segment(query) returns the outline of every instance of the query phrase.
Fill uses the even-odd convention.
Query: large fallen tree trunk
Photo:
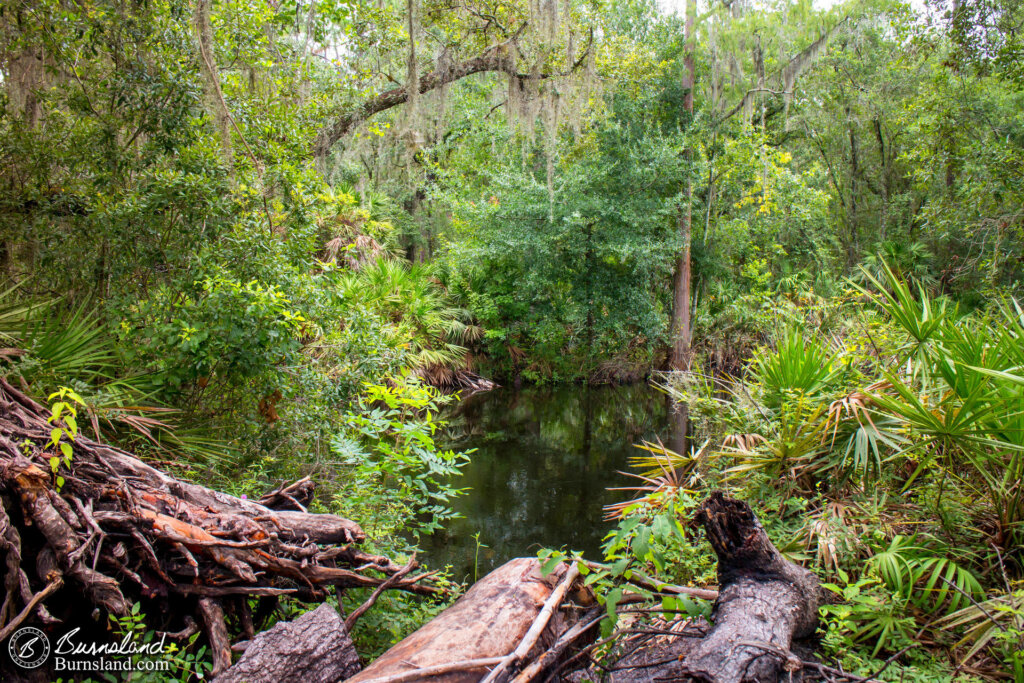
[[[206,626],[218,672],[231,663],[223,624],[226,610],[251,631],[253,622],[246,596],[275,597],[288,594],[304,600],[324,600],[330,587],[387,587],[428,594],[440,592],[421,575],[413,575],[387,558],[363,552],[357,546],[366,536],[356,523],[334,515],[307,513],[301,500],[308,501],[312,489],[304,482],[278,489],[263,499],[267,504],[295,509],[279,510],[170,477],[126,452],[94,441],[79,432],[72,442],[65,436],[59,441],[72,447],[70,466],[66,465],[52,440],[51,412],[0,378],[0,550],[4,550],[6,596],[0,610],[0,634],[7,635],[33,613],[44,625],[58,620],[47,609],[44,600],[56,591],[67,600],[82,598],[111,615],[125,615],[136,598],[158,599]],[[37,589],[31,585],[40,578],[44,584]]]
[[[573,587],[578,574],[576,567],[560,566],[547,577],[542,576],[539,561],[531,558],[514,559],[485,576],[452,606],[393,647],[347,683],[398,683],[423,680],[432,683],[473,683],[483,680],[507,680],[523,662],[541,655],[566,629],[571,620],[558,608]],[[575,596],[586,603],[586,593]]]
[[[694,522],[702,525],[717,555],[720,590],[713,612],[714,628],[685,656],[682,672],[692,680],[719,683],[775,683],[783,672],[801,669],[801,662],[790,654],[791,640],[811,635],[817,626],[820,589],[818,579],[813,573],[784,559],[772,543],[748,505],[741,501],[727,498],[718,490],[700,505]]]

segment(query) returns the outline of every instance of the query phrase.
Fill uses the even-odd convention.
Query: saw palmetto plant
[[[636,447],[648,453],[630,458],[630,465],[641,472],[619,472],[627,476],[638,479],[642,482],[636,486],[609,488],[614,491],[629,491],[635,494],[635,498],[605,506],[605,519],[619,519],[626,510],[640,503],[651,503],[656,505],[658,499],[666,492],[682,491],[691,491],[700,485],[701,476],[698,468],[710,443],[706,441],[703,445],[688,454],[677,453],[667,448],[659,439],[656,443],[643,442]]]
[[[11,288],[0,294],[2,334],[12,346],[2,360],[6,373],[45,395],[67,385],[75,385],[83,398],[86,420],[96,439],[107,439],[138,448],[151,448],[169,455],[183,455],[206,462],[221,461],[233,457],[233,448],[229,443],[205,429],[183,424],[181,411],[167,406],[156,399],[154,377],[150,373],[125,371],[119,362],[114,338],[103,326],[97,315],[82,307],[68,311],[60,309],[59,302],[46,301],[17,305],[5,305],[7,298],[17,288]]]
[[[1024,677],[1024,649],[1020,646],[1024,635],[1024,589],[1008,590],[983,600],[976,601],[939,619],[935,626],[952,630],[965,630],[962,638],[958,641],[957,647],[966,648],[961,657],[961,662],[967,662],[987,647],[993,646],[1003,651],[1012,664],[1016,681]]]
[[[408,264],[394,259],[380,258],[341,278],[339,289],[347,300],[364,304],[383,315],[390,323],[396,340],[405,343],[411,352],[413,365],[424,373],[428,379],[435,375],[443,377],[443,370],[457,368],[461,365],[466,353],[466,345],[479,341],[484,331],[474,323],[472,316],[468,311],[451,306],[446,299],[445,292],[434,277],[430,266],[422,264]]]
[[[900,424],[889,416],[877,414],[872,417],[871,408],[875,406],[870,393],[886,390],[890,385],[883,379],[862,390],[855,390],[833,401],[828,408],[823,437],[828,440],[829,450],[828,457],[836,474],[842,479],[858,479],[864,487],[872,480],[882,477],[884,465],[906,440]]]

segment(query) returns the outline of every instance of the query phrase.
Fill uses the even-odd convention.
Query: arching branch
[[[418,90],[420,94],[429,92],[474,74],[488,72],[500,72],[526,79],[530,75],[518,73],[516,69],[515,48],[518,40],[527,27],[524,22],[508,40],[491,46],[474,58],[453,64],[443,71],[432,71],[420,76]],[[314,154],[318,161],[325,159],[332,146],[358,125],[377,114],[407,102],[410,96],[405,87],[397,87],[378,94],[357,107],[340,115],[321,129],[314,143]],[[594,35],[591,28],[587,47],[582,54],[565,72],[539,74],[541,79],[569,75],[583,66],[593,46]]]
[[[845,17],[829,29],[825,31],[812,43],[788,60],[786,64],[768,76],[770,80],[783,82],[783,87],[778,91],[763,87],[753,88],[747,91],[742,98],[735,106],[722,116],[721,121],[725,121],[746,108],[755,96],[760,93],[767,93],[775,96],[792,97],[795,81],[802,71],[823,52],[832,36],[849,21],[849,17]]]

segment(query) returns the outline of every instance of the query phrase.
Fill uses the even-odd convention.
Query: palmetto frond
[[[635,447],[650,453],[647,455],[630,457],[631,466],[644,469],[642,473],[621,472],[619,473],[639,480],[644,483],[636,486],[609,488],[614,491],[632,491],[639,495],[632,499],[604,506],[605,519],[618,519],[631,507],[641,502],[657,505],[662,493],[681,490],[690,491],[699,484],[700,478],[697,467],[709,443],[705,442],[699,449],[695,449],[691,455],[680,454],[665,447],[659,438],[655,444],[645,441]]]

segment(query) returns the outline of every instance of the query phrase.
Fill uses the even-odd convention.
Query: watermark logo
[[[139,641],[135,632],[126,633],[120,641],[114,642],[109,641],[99,642],[80,639],[80,628],[75,628],[58,638],[53,649],[46,634],[38,628],[24,627],[15,632],[8,641],[7,646],[10,657],[15,664],[25,669],[34,669],[40,667],[53,655],[52,669],[56,672],[96,672],[171,671],[171,663],[167,658],[176,650],[175,646],[166,643],[166,633],[159,639],[146,642]]]
[[[45,632],[33,627],[23,627],[15,632],[8,641],[8,651],[13,662],[24,669],[35,669],[44,663],[50,654],[50,644]]]

